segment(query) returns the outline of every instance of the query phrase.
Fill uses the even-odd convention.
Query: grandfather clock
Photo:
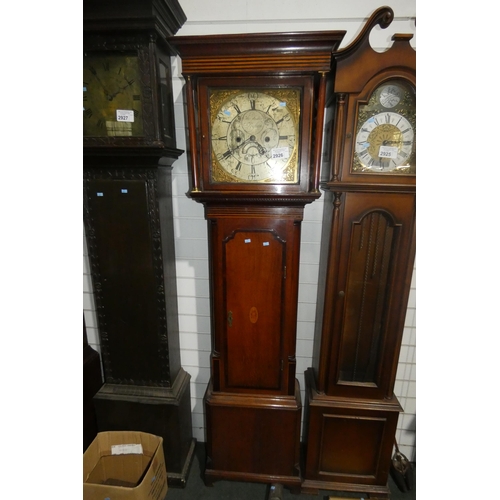
[[[105,382],[94,398],[98,430],[139,430],[163,436],[169,485],[185,485],[195,443],[192,434],[190,390],[190,376],[181,366],[180,357],[171,192],[171,165],[183,151],[176,149],[170,62],[172,50],[165,39],[178,31],[187,18],[176,0],[84,0],[83,120],[84,218],[98,322]]]
[[[211,377],[205,396],[207,460],[204,480],[208,484],[221,479],[270,483],[275,482],[294,490],[300,490],[299,442],[302,406],[299,385],[295,377],[295,358],[300,232],[304,206],[319,197],[319,172],[325,102],[331,79],[331,56],[342,40],[344,32],[320,32],[316,33],[278,33],[173,37],[170,41],[178,50],[182,60],[182,71],[185,78],[192,181],[190,197],[204,205],[208,227],[212,332]]]
[[[413,35],[394,35],[391,48],[380,54],[370,47],[369,34],[376,24],[385,29],[393,20],[393,11],[385,6],[373,14],[360,34],[350,45],[334,54],[337,67],[334,89],[335,98],[327,114],[331,113],[334,123],[325,156],[331,161],[323,187],[326,193],[325,199],[318,299],[318,311],[312,367],[306,371],[306,452],[303,491],[316,492],[321,489],[359,492],[371,498],[389,499],[387,483],[398,417],[402,408],[393,392],[415,254],[416,98],[416,56],[409,42]]]
[[[95,438],[98,431],[93,399],[94,396],[103,384],[102,380],[100,358],[99,354],[89,345],[85,323],[85,318],[83,318],[83,411],[83,453]]]

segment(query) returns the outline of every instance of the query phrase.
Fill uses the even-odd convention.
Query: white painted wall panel
[[[218,0],[214,2],[203,2],[199,0],[185,0],[180,2],[187,16],[188,20],[180,30],[178,35],[215,34],[255,32],[265,32],[343,30],[347,32],[342,46],[348,44],[358,33],[363,22],[379,7],[387,4],[372,0],[360,0],[352,2],[325,0],[316,0],[312,3],[301,0],[251,0]],[[416,16],[416,6],[414,1],[398,0],[389,4],[394,11],[395,20],[387,30],[374,30],[370,39],[374,47],[381,48],[387,46],[393,33],[406,32],[414,32],[414,20]]]

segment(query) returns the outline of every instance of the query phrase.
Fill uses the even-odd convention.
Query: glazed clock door
[[[397,361],[394,353],[400,352],[392,346],[398,342],[398,333],[403,325],[405,308],[408,297],[405,285],[412,277],[407,263],[412,260],[412,245],[414,230],[415,194],[386,194],[349,192],[341,195],[344,199],[342,224],[338,250],[338,276],[334,293],[336,300],[332,325],[333,343],[331,351],[332,363],[326,394],[337,396],[380,398],[392,394],[392,371],[396,369]]]
[[[298,155],[296,142],[299,138],[298,121],[300,109],[300,88],[277,89],[272,91],[266,89],[266,93],[251,89],[244,92],[223,90],[218,92],[212,90],[210,96],[212,122],[211,126],[212,148],[212,180],[220,182],[263,182],[298,183],[297,161]]]
[[[200,114],[199,122],[202,150],[201,160],[207,167],[202,171],[200,180],[205,189],[212,191],[247,193],[279,191],[280,195],[286,192],[295,194],[307,192],[310,182],[309,158],[311,145],[311,128],[302,124],[311,121],[314,114],[313,94],[314,80],[309,76],[296,76],[288,78],[285,83],[281,77],[270,76],[265,78],[248,77],[200,78],[198,95]]]
[[[353,164],[350,172],[365,174],[414,175],[416,174],[416,96],[414,86],[405,80],[396,79],[383,82],[373,91],[367,104],[359,105],[355,139]]]

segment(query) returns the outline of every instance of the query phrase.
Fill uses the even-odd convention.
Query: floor
[[[269,485],[254,483],[247,483],[231,481],[216,481],[213,487],[206,487],[203,482],[200,464],[204,464],[204,452],[203,443],[196,444],[195,456],[191,466],[186,488],[178,488],[170,487],[165,500],[267,500],[269,495]],[[320,491],[319,495],[293,494],[285,488],[282,500],[329,500],[329,496],[358,499],[363,498],[360,494],[325,491]],[[409,492],[401,492],[389,477],[389,485],[391,493],[391,500],[416,500],[416,486]]]

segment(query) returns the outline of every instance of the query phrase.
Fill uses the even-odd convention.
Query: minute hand
[[[131,86],[134,82],[133,79],[131,82],[127,83],[128,84],[124,86],[119,88],[120,89],[110,95],[108,95],[108,98],[110,101],[120,93],[124,93],[123,92],[127,87]]]
[[[96,71],[91,68],[90,70],[91,72],[94,76],[103,89],[107,99],[112,100],[112,96],[110,99],[110,95],[103,83],[98,76]]]

